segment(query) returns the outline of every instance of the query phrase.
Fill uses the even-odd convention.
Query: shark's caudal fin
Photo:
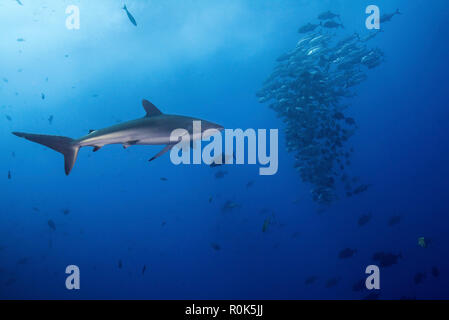
[[[74,143],[74,140],[70,138],[61,136],[43,135],[37,134],[33,134],[18,132],[11,132],[15,135],[26,139],[46,146],[50,148],[63,154],[65,162],[65,172],[68,176],[75,163],[78,153],[80,146]]]

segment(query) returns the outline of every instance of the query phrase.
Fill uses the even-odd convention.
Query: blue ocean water
[[[0,234],[0,299],[361,299],[373,293],[364,288],[354,292],[353,285],[366,277],[365,270],[376,251],[402,254],[397,263],[381,269],[379,299],[433,299],[449,298],[449,223],[448,110],[445,95],[448,91],[449,4],[443,0],[314,1],[127,1],[126,6],[137,22],[137,27],[129,21],[121,1],[49,1],[0,1],[0,127],[2,150],[0,161],[1,185]],[[385,61],[378,67],[367,71],[368,79],[355,88],[356,96],[348,100],[348,113],[357,121],[358,129],[348,143],[354,148],[349,172],[371,186],[366,192],[347,198],[342,192],[338,200],[325,207],[312,201],[309,184],[302,182],[294,166],[293,156],[286,151],[283,121],[254,95],[276,65],[276,57],[293,48],[301,36],[296,30],[327,10],[339,13],[345,27],[341,34],[365,31],[365,8],[372,3],[380,7],[382,13],[400,11],[371,43],[385,52]],[[144,116],[141,99],[151,100],[162,112],[200,117],[230,128],[279,128],[279,171],[273,176],[260,176],[257,164],[211,168],[206,165],[172,165],[168,154],[150,163],[148,159],[158,152],[161,146],[107,146],[93,154],[90,148],[82,148],[70,176],[65,176],[63,157],[52,150],[11,135],[12,130],[80,138],[89,131]],[[80,270],[81,290],[66,290],[65,267],[76,264]],[[80,30],[67,30],[65,9],[71,4],[80,7]],[[357,250],[352,258],[340,259],[338,253],[347,247]],[[357,222],[361,215],[371,213],[371,221],[362,227]],[[226,202],[236,204],[232,210],[221,210]],[[389,225],[390,218],[400,216],[400,223]],[[426,248],[417,244],[420,236],[426,238]],[[414,277],[421,272],[426,277],[418,284]],[[218,169],[228,173],[218,180],[215,176]],[[307,286],[306,279],[315,276],[317,281]],[[335,286],[325,285],[336,278]]]

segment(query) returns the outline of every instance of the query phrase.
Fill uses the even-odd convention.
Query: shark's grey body
[[[201,133],[209,129],[216,129],[221,131],[223,127],[214,123],[190,117],[175,115],[169,115],[163,114],[149,101],[143,99],[142,103],[147,115],[142,118],[125,122],[101,129],[97,130],[92,130],[89,134],[78,139],[72,139],[67,137],[14,132],[13,134],[41,144],[51,148],[63,154],[65,158],[65,171],[68,176],[76,160],[78,152],[81,147],[89,146],[94,147],[95,152],[105,145],[114,144],[121,144],[126,148],[132,145],[166,145],[166,147],[156,155],[150,159],[150,161],[160,156],[171,149],[176,142],[170,141],[170,137],[173,131],[177,129],[183,129],[187,130],[191,141],[201,139],[201,134],[194,134],[193,129],[193,121],[201,121]]]

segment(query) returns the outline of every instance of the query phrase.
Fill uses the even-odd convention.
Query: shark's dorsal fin
[[[161,115],[162,113],[159,109],[152,104],[152,103],[145,99],[143,99],[142,102],[142,104],[146,112],[146,117]]]

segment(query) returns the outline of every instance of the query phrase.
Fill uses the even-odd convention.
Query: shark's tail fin
[[[26,139],[46,146],[50,148],[63,154],[65,162],[65,172],[68,176],[75,163],[78,153],[80,146],[74,143],[74,140],[70,138],[61,136],[43,135],[37,134],[33,134],[18,132],[11,132],[15,135]]]
[[[398,8],[395,13],[398,14],[402,14],[399,10]]]
[[[125,4],[123,8],[121,9],[126,10],[127,10],[127,8]]]

